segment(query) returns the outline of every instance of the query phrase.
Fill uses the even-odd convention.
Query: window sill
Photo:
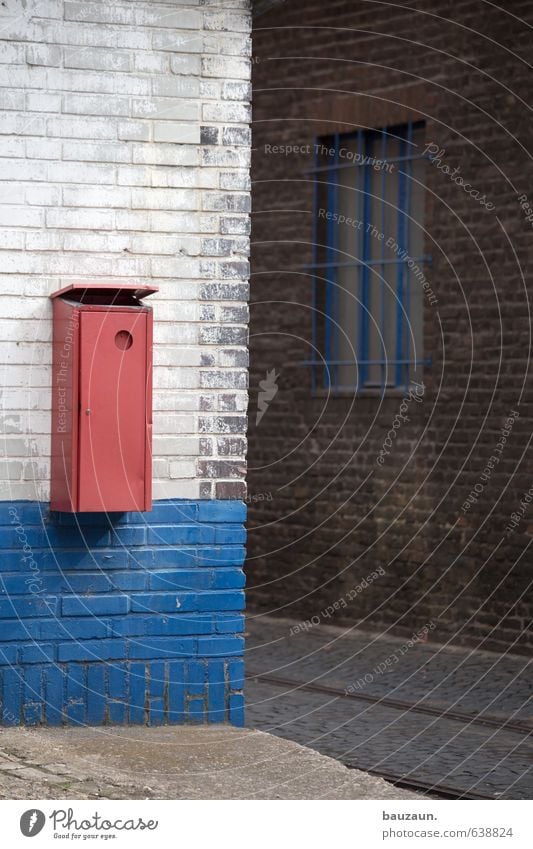
[[[357,391],[354,389],[343,389],[337,390],[333,389],[315,389],[312,393],[312,397],[321,398],[341,399],[352,398],[360,399],[382,397],[384,401],[390,398],[395,399],[402,398],[409,393],[410,388],[414,389],[414,384],[410,387],[390,387],[384,392],[380,389],[364,389]]]

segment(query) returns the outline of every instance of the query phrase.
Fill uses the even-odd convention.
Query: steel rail
[[[395,709],[411,711],[467,724],[471,723],[514,733],[526,737],[533,734],[533,726],[525,723],[502,721],[499,717],[438,708],[431,705],[415,705],[401,700],[361,693],[356,694],[328,685],[304,682],[280,676],[253,672],[248,672],[245,680],[259,680],[279,686],[289,687],[294,690],[304,690],[381,705]],[[466,790],[459,787],[440,783],[431,783],[413,775],[407,776],[385,770],[368,768],[365,764],[353,764],[340,759],[347,768],[360,770],[384,779],[399,787],[427,792],[443,798],[473,800],[495,800],[503,798],[503,794],[496,792],[492,794]]]
[[[533,735],[533,724],[524,723],[515,721],[506,721],[499,717],[487,714],[466,712],[438,707],[434,705],[414,704],[406,701],[362,693],[353,693],[329,685],[300,681],[280,676],[263,673],[256,673],[252,671],[247,673],[247,679],[256,679],[282,686],[330,695],[338,697],[358,700],[406,711],[420,713],[463,723],[480,725],[522,735]]]
[[[400,775],[383,770],[370,769],[364,766],[358,766],[345,763],[344,765],[350,769],[357,769],[383,779],[396,786],[414,790],[423,790],[440,797],[452,799],[479,800],[497,800],[503,797],[499,793],[487,794],[477,791],[462,790],[458,787],[442,784],[436,784],[416,778],[413,774],[409,777]]]

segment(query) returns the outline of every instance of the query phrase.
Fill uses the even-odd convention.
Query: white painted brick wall
[[[49,498],[51,314],[49,293],[74,280],[153,283],[161,289],[150,300],[154,309],[154,498],[242,496],[244,439],[230,445],[229,438],[244,437],[246,403],[246,341],[250,190],[250,27],[249,0],[128,0],[6,0],[0,7],[0,366],[1,380],[0,499]]]

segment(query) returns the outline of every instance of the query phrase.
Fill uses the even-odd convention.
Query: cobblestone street
[[[248,623],[247,683],[248,725],[304,744],[356,768],[400,776],[429,788],[438,783],[461,793],[507,798],[531,798],[533,794],[533,715],[531,663],[527,658],[453,648],[418,642],[406,649],[406,641],[321,625],[300,629],[295,621],[252,616]],[[303,689],[298,684],[324,687],[325,692]],[[340,693],[327,692],[327,688],[338,689]],[[439,716],[440,711],[449,711],[447,716]]]

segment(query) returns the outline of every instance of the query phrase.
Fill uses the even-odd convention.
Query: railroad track
[[[498,794],[486,794],[479,792],[473,792],[440,783],[438,784],[427,782],[414,776],[408,776],[400,775],[383,770],[374,770],[367,767],[358,767],[348,764],[344,764],[350,769],[360,769],[368,773],[384,779],[390,783],[396,786],[416,791],[425,791],[441,798],[450,799],[481,800],[496,800],[502,797]]]
[[[308,691],[317,692],[338,697],[371,703],[406,711],[459,721],[464,724],[472,723],[520,734],[521,736],[533,735],[533,725],[527,723],[507,721],[495,716],[440,708],[429,704],[414,704],[402,700],[362,693],[351,693],[338,688],[313,682],[304,682],[275,675],[249,672],[246,678],[266,681],[276,685],[290,687],[294,690],[300,689]]]
[[[431,704],[414,704],[398,699],[371,695],[366,693],[351,693],[336,687],[314,682],[304,682],[276,675],[248,671],[247,680],[256,680],[282,687],[319,693],[343,699],[348,699],[459,722],[463,725],[472,724],[516,734],[523,738],[533,735],[533,725],[519,721],[505,720],[494,715],[453,710],[449,708],[443,709]],[[362,769],[371,774],[381,777],[397,786],[431,793],[442,798],[457,799],[494,800],[502,797],[499,793],[488,794],[478,791],[473,792],[450,785],[430,783],[413,775],[402,775],[383,770],[374,770],[368,767],[345,763],[349,769]]]

